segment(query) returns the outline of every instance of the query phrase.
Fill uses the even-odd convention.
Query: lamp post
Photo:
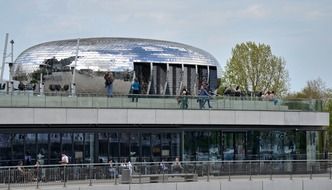
[[[40,71],[40,79],[39,88],[40,96],[44,95],[44,88],[43,75],[44,67],[47,65],[43,63],[39,65]]]
[[[5,64],[7,55],[7,50],[8,38],[9,34],[7,33],[6,32],[5,42],[3,54],[3,58],[1,67],[0,80],[1,81],[3,80],[3,76]]]
[[[71,96],[76,96],[76,89],[75,76],[77,64],[78,55],[79,51],[79,46],[80,40],[78,37],[77,42],[76,50],[75,61],[74,66],[71,67],[72,71],[72,75],[71,88]]]
[[[9,67],[9,91],[7,91],[11,94],[13,91],[14,87],[12,79],[12,72],[13,62],[10,62],[8,63]]]
[[[14,40],[12,40],[10,41],[11,47],[11,63],[15,62],[13,60],[13,56],[14,44]]]
[[[71,91],[71,96],[75,96],[76,92],[75,76],[75,67],[73,66],[71,67],[69,68],[71,68],[72,76],[71,89],[70,87]]]

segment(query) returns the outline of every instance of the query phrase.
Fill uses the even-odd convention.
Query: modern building
[[[21,53],[16,60],[13,70],[14,79],[28,83],[37,83],[41,82],[39,73],[41,72],[45,89],[45,92],[63,92],[70,91],[71,83],[75,83],[76,93],[95,93],[99,94],[105,92],[103,75],[107,72],[112,72],[116,79],[113,85],[115,94],[128,94],[129,88],[133,78],[137,77],[143,88],[142,93],[147,94],[176,95],[184,86],[194,93],[202,81],[209,82],[211,88],[215,89],[217,85],[217,68],[220,67],[216,59],[210,54],[203,50],[187,45],[179,43],[165,41],[145,39],[127,38],[87,38],[76,40],[67,40],[48,42],[37,45],[30,48]]]
[[[41,75],[46,87],[42,97],[35,88],[35,93],[25,93],[26,89],[13,94],[1,94],[0,99],[0,165],[13,165],[20,161],[31,157],[33,163],[37,158],[44,164],[54,164],[59,162],[61,152],[68,154],[72,163],[105,162],[110,159],[120,162],[125,159],[133,161],[148,161],[173,160],[178,156],[183,160],[246,160],[257,159],[266,160],[305,159],[312,160],[326,157],[325,127],[329,125],[329,114],[322,111],[321,100],[278,100],[279,104],[250,97],[243,97],[239,100],[232,97],[216,97],[211,100],[212,109],[200,109],[196,96],[188,96],[188,109],[181,109],[175,96],[181,87],[186,86],[194,93],[202,81],[208,82],[212,88],[216,87],[218,63],[211,55],[202,50],[183,44],[154,40],[119,38],[94,38],[90,39],[68,40],[44,43],[27,49],[17,59],[14,65],[14,79],[23,81],[27,84],[34,80],[41,81],[34,75]],[[102,95],[97,97],[94,93],[103,91],[103,74],[108,71],[112,71],[116,77],[115,89],[118,88],[118,95],[111,98]],[[134,77],[147,84],[144,94],[136,104],[127,96],[130,84]],[[74,81],[76,85],[76,96],[68,96],[64,87]],[[54,90],[50,85],[59,85],[62,87]]]

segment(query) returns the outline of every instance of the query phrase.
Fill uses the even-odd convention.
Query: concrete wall
[[[108,189],[117,190],[182,190],[204,190],[202,189],[211,190],[311,190],[315,189],[324,190],[331,190],[332,186],[332,181],[328,178],[315,178],[311,180],[309,179],[294,179],[292,180],[280,178],[271,180],[267,179],[261,179],[263,180],[255,179],[250,181],[247,179],[237,179],[229,181],[227,180],[215,180],[208,182],[203,181],[195,182],[164,183],[138,184],[122,184],[114,185],[113,183],[95,184],[91,186],[87,184],[68,184],[65,188],[61,185],[57,186],[41,186],[40,189],[57,190],[55,189],[78,190],[110,190]],[[12,189],[31,189],[35,189],[35,187],[12,187]]]
[[[316,126],[320,127],[329,125],[329,113],[321,112],[301,112],[279,111],[243,111],[221,110],[197,110],[145,109],[114,109],[92,108],[88,109],[84,108],[0,108],[0,125],[11,124],[180,124],[195,124],[234,125],[264,125],[297,126]]]

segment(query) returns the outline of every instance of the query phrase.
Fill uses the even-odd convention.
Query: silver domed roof
[[[210,54],[203,50],[187,45],[173,42],[147,39],[129,38],[87,38],[83,39],[80,39],[78,57],[76,69],[88,69],[96,71],[105,71],[110,70],[115,71],[133,70],[133,62],[169,63],[199,65],[214,66],[219,67],[218,61]],[[15,62],[16,63],[15,70],[20,67],[21,71],[31,72],[37,69],[45,60],[53,58],[58,60],[70,58],[76,55],[76,51],[77,39],[73,39],[69,40],[66,40],[47,42],[32,47],[26,50],[19,55]],[[73,60],[68,66],[73,66],[74,62]]]

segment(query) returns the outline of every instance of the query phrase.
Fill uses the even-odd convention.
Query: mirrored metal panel
[[[38,91],[40,87],[46,92],[63,92],[70,91],[74,84],[77,93],[101,93],[105,91],[104,76],[106,72],[112,72],[114,77],[113,90],[113,94],[127,94],[130,89],[130,85],[134,77],[137,77],[142,86],[142,93],[147,94],[168,94],[175,95],[182,84],[187,86],[193,89],[195,82],[199,84],[199,80],[208,79],[207,72],[200,72],[197,74],[202,76],[194,77],[190,74],[190,80],[187,73],[193,73],[193,69],[198,65],[202,68],[212,67],[217,68],[219,67],[217,60],[210,54],[203,50],[184,44],[166,41],[131,38],[87,38],[78,40],[76,39],[46,42],[32,47],[26,50],[19,55],[15,62],[14,69],[14,80],[21,81],[26,85],[30,84],[35,85],[33,90]],[[77,59],[75,62],[77,49]]]

